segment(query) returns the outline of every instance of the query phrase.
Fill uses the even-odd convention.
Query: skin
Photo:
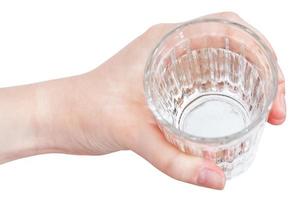
[[[71,154],[100,155],[123,150],[131,150],[138,154],[167,175],[184,182],[217,189],[223,189],[225,184],[225,178],[222,170],[210,161],[184,154],[166,141],[158,128],[154,119],[146,104],[143,89],[143,79],[144,67],[148,56],[161,37],[178,24],[159,24],[152,27],[96,69],[87,73],[76,76],[29,85],[0,89],[0,164],[23,157],[52,152]],[[271,109],[268,121],[272,124],[278,125],[284,121],[286,116],[284,78],[279,68],[279,76],[278,93]],[[239,16],[233,13],[218,13],[205,17],[220,17],[246,24]]]

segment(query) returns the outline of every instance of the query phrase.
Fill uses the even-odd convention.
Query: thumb
[[[181,152],[172,145],[166,141],[164,137],[157,126],[149,124],[144,130],[139,134],[135,140],[132,150],[147,160],[153,165],[161,171],[171,177],[178,180],[189,183],[215,189],[223,189],[225,184],[225,177],[223,171],[217,166],[213,162],[203,159],[199,157],[192,156]]]

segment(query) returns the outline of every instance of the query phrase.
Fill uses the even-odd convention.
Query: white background
[[[143,159],[131,152],[121,152],[99,157],[61,155],[55,154],[42,155],[14,161],[0,166],[0,199],[122,199],[248,199],[265,198],[302,199],[301,127],[300,116],[301,110],[301,54],[302,34],[301,30],[302,8],[298,1],[233,1],[229,0],[221,1],[188,1],[129,1],[65,1],[61,0],[43,1],[4,1],[0,0],[0,87],[16,85],[73,75],[85,72],[99,65],[153,24],[163,22],[176,22],[188,20],[209,13],[228,10],[237,12],[267,37],[275,49],[286,78],[286,89],[288,117],[286,123],[277,127],[267,125],[262,138],[255,162],[247,172],[228,182],[224,191],[216,191],[195,186],[173,180],[160,172]]]

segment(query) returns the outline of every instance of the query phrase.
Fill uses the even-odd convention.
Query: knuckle
[[[282,80],[283,79],[279,80],[278,85],[278,92],[283,95],[285,95],[285,83],[284,79]]]
[[[165,173],[170,176],[176,179],[175,174],[177,174],[176,165],[178,154],[174,154],[173,156],[169,156],[169,158],[166,158],[162,163],[162,168],[164,172]]]
[[[220,16],[231,19],[241,19],[241,18],[237,13],[229,11],[225,12],[223,12],[219,14]]]
[[[146,34],[151,34],[151,35],[156,33],[165,31],[171,28],[172,26],[172,24],[164,23],[157,23],[159,24],[155,24],[151,26],[151,27],[147,29]]]
[[[165,165],[165,173],[171,177],[177,180],[179,180],[185,182],[192,183],[193,181],[189,175],[188,177],[188,173],[189,173],[186,169],[186,167],[180,164],[183,160],[180,152],[179,152],[176,154],[168,160],[167,161]]]
[[[158,28],[159,30],[161,26],[162,28],[162,24],[160,22],[159,24],[155,24],[150,27],[147,31],[148,32],[153,32],[158,30]]]

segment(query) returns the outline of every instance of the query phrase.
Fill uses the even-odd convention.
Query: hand
[[[145,102],[143,87],[143,76],[145,64],[148,56],[161,37],[178,24],[160,24],[152,27],[95,70],[82,75],[21,87],[1,89],[0,98],[7,98],[6,102],[14,102],[0,105],[0,111],[9,110],[10,107],[19,108],[19,115],[6,115],[6,121],[15,123],[6,123],[1,129],[9,130],[17,124],[23,128],[14,135],[9,148],[4,149],[0,155],[0,161],[4,162],[21,157],[42,153],[55,152],[78,154],[98,155],[123,150],[132,150],[147,160],[157,168],[166,174],[178,180],[194,184],[218,189],[222,189],[226,181],[222,170],[213,163],[207,160],[185,154],[181,152],[165,140]],[[269,116],[269,122],[273,124],[281,124],[285,119],[284,79],[280,70],[278,93]],[[220,16],[245,23],[235,13],[220,13],[209,16]],[[15,143],[22,140],[28,141],[25,146],[22,142]],[[0,137],[0,141],[3,141],[4,136]],[[20,103],[17,99],[23,99]]]

